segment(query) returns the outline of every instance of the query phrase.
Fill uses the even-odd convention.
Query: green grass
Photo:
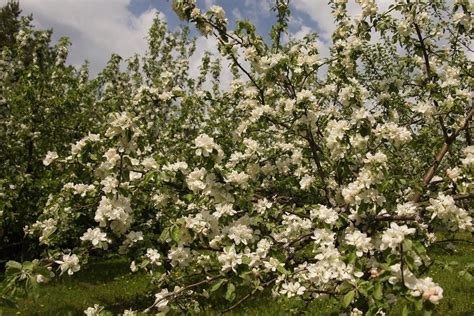
[[[24,315],[83,315],[84,309],[97,303],[104,306],[115,314],[131,307],[144,309],[154,299],[149,295],[148,278],[146,274],[130,274],[127,261],[120,259],[110,259],[106,261],[91,262],[89,266],[72,277],[64,276],[50,283],[42,288],[40,297],[37,301],[29,300],[22,301],[18,309],[0,307],[0,315]],[[474,244],[465,243],[457,245],[455,250],[448,250],[446,245],[431,248],[430,255],[438,262],[433,267],[429,275],[444,288],[444,298],[436,308],[435,315],[450,316],[474,316],[474,283],[466,280],[458,275],[459,271],[467,264],[474,262]],[[265,292],[255,297],[250,299],[229,314],[234,315],[289,315],[288,309],[294,308],[294,313],[312,315],[338,315],[338,305],[329,301],[311,301],[301,312],[301,305],[297,305],[292,301],[276,302],[271,296],[269,292]],[[218,316],[218,312],[226,308],[226,304],[220,304],[211,308],[203,314]],[[451,270],[445,269],[444,264],[453,261],[459,263]],[[396,308],[392,315],[400,315]]]
[[[436,310],[436,315],[445,315],[474,316],[474,282],[465,279],[457,274],[467,265],[474,262],[474,244],[463,243],[457,245],[454,251],[449,251],[439,247],[434,248],[430,253],[432,258],[441,264],[435,266],[430,272],[430,276],[443,287],[443,299]],[[457,262],[452,271],[447,270],[443,267],[443,263],[449,262]]]
[[[3,315],[84,315],[83,310],[95,304],[106,306],[107,310],[118,313],[133,306],[146,308],[146,304],[153,300],[148,295],[149,278],[144,274],[131,274],[128,263],[122,259],[112,259],[107,261],[91,262],[89,266],[72,277],[65,275],[46,285],[42,289],[38,300],[25,300],[20,303],[18,309],[3,308]]]

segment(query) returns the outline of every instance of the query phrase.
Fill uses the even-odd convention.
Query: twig
[[[431,244],[441,243],[452,242],[462,242],[474,244],[474,241],[470,240],[460,239],[446,239],[448,240],[443,240],[435,241]]]
[[[300,241],[304,239],[313,235],[315,233],[313,232],[305,234],[304,234],[290,241],[284,245],[284,248],[288,248]]]
[[[403,244],[400,244],[400,259],[401,261],[400,266],[401,278],[403,286],[405,286],[404,273],[404,263],[403,248]]]
[[[445,141],[435,158],[435,160],[424,176],[423,179],[423,183],[425,187],[429,184],[432,178],[434,177],[439,166],[449,149],[450,145],[455,141],[457,137],[462,131],[468,127],[474,113],[474,108],[471,108],[466,117],[464,121]],[[418,192],[415,196],[413,200],[415,203],[419,201],[423,192]]]
[[[256,293],[257,289],[254,289],[251,293],[247,294],[234,304],[228,308],[222,311],[221,314],[224,314],[236,308],[244,302],[254,294]],[[264,285],[262,286],[266,287],[272,283],[277,279],[275,278],[274,278],[264,283]]]
[[[202,280],[192,284],[183,287],[178,290],[178,291],[170,293],[166,295],[160,299],[155,301],[151,306],[147,308],[142,312],[147,313],[151,310],[150,309],[157,305],[158,303],[165,299],[170,300],[174,299],[181,293],[188,290],[201,285],[206,284],[223,277],[222,275],[217,275],[219,276],[215,276],[208,279]]]
[[[432,82],[432,76],[429,58],[427,49],[419,27],[417,23],[412,23],[414,24],[421,50],[423,55],[428,82]],[[448,138],[448,134],[443,120],[441,116],[438,119],[441,126],[442,131],[445,138],[446,139]],[[439,104],[438,104],[437,100],[433,100],[433,102],[436,108],[439,108]]]

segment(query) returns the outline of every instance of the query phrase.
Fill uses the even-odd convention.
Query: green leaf
[[[356,260],[357,259],[356,254],[355,252],[351,252],[347,257],[348,259],[348,263],[350,264],[354,264],[354,263]]]
[[[23,268],[21,264],[21,263],[14,261],[8,261],[5,267],[6,267],[6,271],[5,272],[6,276],[10,276],[20,272]]]
[[[227,288],[226,294],[225,295],[225,299],[231,302],[235,299],[235,285],[232,283],[228,283]]]
[[[423,304],[422,300],[416,300],[414,303],[415,308],[417,311],[421,311],[423,308]]]
[[[356,292],[354,291],[356,290],[352,290],[350,291],[344,295],[343,299],[343,303],[342,301],[344,307],[348,307],[351,303],[354,298]]]
[[[413,242],[411,240],[407,239],[405,239],[403,243],[403,246],[404,250],[411,250],[413,246]]]
[[[409,316],[409,311],[407,305],[403,306],[403,307],[401,315],[404,316]]]
[[[6,263],[6,269],[9,269],[22,270],[22,266],[21,263],[11,260]]]
[[[187,195],[183,195],[185,196],[183,197],[186,201],[191,202],[193,198],[193,194],[185,194]]]
[[[144,176],[143,181],[145,183],[147,183],[151,181],[154,175],[154,173],[150,172],[148,173]]]
[[[473,278],[472,274],[465,270],[463,270],[458,273],[458,274],[461,278],[462,277],[469,282],[470,280],[471,282]]]
[[[375,299],[377,300],[381,300],[383,297],[383,285],[382,283],[378,283],[375,287],[375,289],[373,293]]]
[[[27,261],[23,262],[23,269],[25,270],[32,271],[34,268],[34,264],[30,261]]]
[[[224,282],[226,282],[226,280],[225,279],[221,279],[219,280],[213,284],[210,290],[212,292],[214,292],[219,289]]]
[[[286,270],[283,266],[278,264],[276,268],[278,272],[282,273],[283,274],[287,274],[285,275],[289,274],[288,270]]]
[[[413,248],[418,255],[421,255],[426,254],[426,248],[420,243],[422,242],[417,241],[413,243]]]
[[[176,226],[174,226],[171,231],[171,235],[172,239],[176,242],[180,242],[181,240],[181,231],[180,227]]]
[[[166,227],[162,232],[159,237],[160,241],[165,241],[170,238],[170,227]]]

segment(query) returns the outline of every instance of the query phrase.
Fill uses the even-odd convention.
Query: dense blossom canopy
[[[37,91],[39,79],[52,87],[63,76],[69,76],[61,89],[77,91],[67,96],[48,91],[39,110],[45,117],[70,101],[85,110],[70,109],[77,114],[77,133],[57,140],[37,133],[59,119],[33,124],[36,113],[30,114],[33,123],[23,122],[13,112],[4,117],[18,135],[35,141],[35,156],[44,179],[55,176],[54,183],[43,188],[42,207],[23,228],[27,235],[36,238],[44,251],[40,263],[72,276],[89,255],[115,252],[129,257],[131,271],[146,270],[154,277],[155,295],[147,311],[165,311],[182,308],[201,310],[210,296],[227,298],[232,309],[254,293],[268,289],[273,295],[305,300],[337,298],[351,315],[384,315],[399,301],[408,309],[431,310],[443,297],[443,289],[425,274],[432,262],[425,250],[436,240],[438,232],[473,232],[472,213],[474,150],[471,137],[473,68],[468,56],[472,26],[472,5],[467,1],[394,1],[386,12],[379,11],[376,0],[357,0],[363,12],[355,18],[347,13],[347,0],[329,0],[336,25],[329,57],[319,55],[316,33],[299,40],[284,40],[289,17],[288,1],[276,0],[274,8],[277,18],[267,43],[249,22],[239,21],[231,31],[222,8],[214,5],[205,13],[191,0],[173,0],[173,7],[180,18],[192,22],[202,34],[216,37],[221,55],[229,60],[234,79],[226,91],[219,86],[220,59],[206,54],[197,79],[189,76],[189,58],[195,50],[186,28],[176,33],[168,33],[165,23],[156,18],[149,34],[149,51],[142,57],[129,58],[127,71],[120,70],[120,57],[114,56],[96,80],[83,83],[82,76],[64,65],[65,44],[52,50],[56,60],[48,60],[48,79],[19,75],[18,57],[26,42],[41,43],[42,35],[25,26],[17,34],[17,48],[4,50],[2,57],[6,80],[19,77],[25,83],[10,84],[6,102],[22,109],[29,106],[20,89]],[[27,73],[44,75],[42,61],[33,53]],[[13,201],[14,181],[13,175],[2,184],[2,194]],[[102,308],[97,305],[84,312],[96,316]],[[22,180],[32,172],[21,168]],[[12,148],[23,146],[10,140]],[[98,112],[88,110],[91,103]]]

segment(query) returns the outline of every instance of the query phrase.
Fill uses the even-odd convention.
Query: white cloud
[[[299,40],[303,39],[304,37],[305,36],[311,33],[313,30],[309,27],[305,25],[302,25],[299,30],[295,33],[291,34],[294,39]]]
[[[130,12],[129,7],[132,0],[22,0],[21,7],[25,15],[33,14],[35,26],[39,29],[54,29],[53,36],[56,39],[63,36],[69,37],[72,43],[69,55],[68,62],[73,65],[78,66],[83,64],[86,59],[90,62],[90,69],[93,76],[104,68],[112,53],[116,53],[125,58],[132,56],[136,53],[143,55],[147,49],[147,42],[146,38],[154,17],[159,12],[155,9],[150,9],[137,16]],[[190,74],[194,77],[198,77],[200,64],[205,51],[209,51],[216,57],[220,56],[217,47],[217,40],[211,37],[207,38],[201,36],[197,40],[195,53],[190,59]],[[232,79],[228,61],[222,59],[222,73],[220,77],[221,88],[228,87]],[[214,4],[215,0],[206,0],[204,4],[208,7]],[[6,5],[6,0],[0,0],[0,5]],[[167,20],[163,14],[159,13],[161,19]]]
[[[144,53],[147,48],[146,38],[148,30],[157,11],[156,9],[150,9],[137,16],[133,15],[128,9],[131,0],[46,0],[21,0],[21,7],[25,15],[33,13],[34,25],[41,29],[53,28],[55,38],[66,36],[71,39],[72,45],[68,61],[75,66],[82,64],[86,58],[90,63],[91,72],[94,76],[98,71],[104,68],[112,53],[116,53],[125,58],[129,57],[136,53]]]
[[[252,21],[257,21],[262,18],[266,18],[272,14],[271,7],[272,9],[273,1],[271,0],[257,0],[259,1],[251,0],[245,0],[244,3],[244,7],[245,7],[244,11],[245,17]]]
[[[205,0],[205,8],[208,9],[213,5],[215,5],[215,0]]]
[[[333,16],[331,13],[331,9],[327,1],[319,0],[293,0],[291,2],[293,9],[299,13],[306,13],[318,26],[318,30],[310,30],[307,26],[302,25],[297,32],[290,34],[294,38],[301,38],[311,31],[317,31],[319,36],[318,47],[320,54],[324,57],[329,57],[329,49],[332,45],[331,35],[335,31],[336,27]],[[347,7],[348,12],[351,17],[355,17],[361,13],[361,9],[359,4],[357,4],[355,0],[349,0]],[[387,10],[389,5],[394,2],[391,0],[376,0],[379,12],[383,12]],[[372,42],[376,42],[379,38],[378,34],[372,34],[373,36]],[[297,26],[300,21],[298,19],[294,19],[293,23]]]
[[[296,10],[306,14],[315,22],[318,24],[318,32],[322,40],[329,43],[331,42],[331,36],[336,27],[333,16],[331,13],[331,9],[327,1],[319,0],[293,0],[291,3]],[[348,12],[353,18],[361,13],[361,9],[359,4],[357,4],[355,0],[349,0],[347,7]],[[385,11],[391,3],[392,5],[394,0],[375,0],[380,11]]]
[[[330,42],[331,35],[335,29],[335,25],[331,11],[330,7],[326,1],[304,0],[295,0],[291,2],[294,8],[298,11],[308,14],[311,19],[318,24],[318,32],[322,40]]]
[[[234,19],[239,20],[243,20],[243,16],[240,10],[238,9],[240,8],[235,7],[232,11],[232,17],[233,15]]]

